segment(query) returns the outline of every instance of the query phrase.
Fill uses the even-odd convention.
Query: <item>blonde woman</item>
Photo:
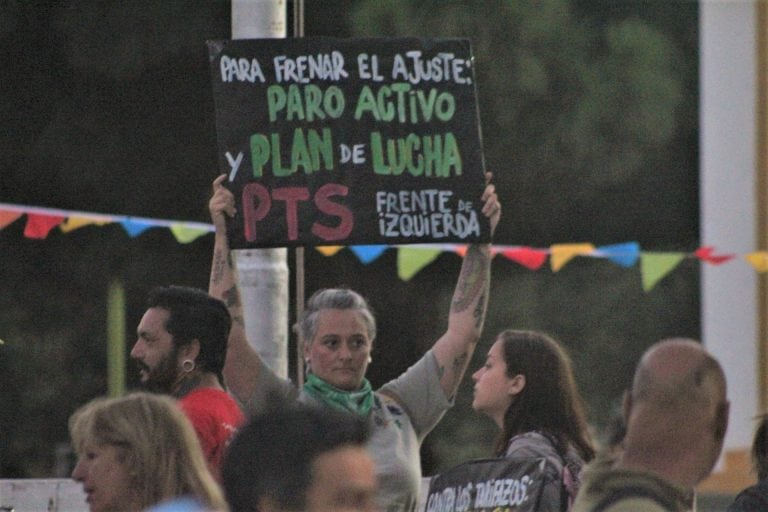
[[[171,397],[140,392],[120,398],[98,398],[81,407],[70,417],[69,428],[73,446],[79,457],[71,477],[81,483],[91,512],[121,511],[126,512],[140,511],[160,503],[181,498],[191,498],[200,505],[200,510],[226,511],[227,507],[220,489],[208,469],[194,430],[186,417]]]

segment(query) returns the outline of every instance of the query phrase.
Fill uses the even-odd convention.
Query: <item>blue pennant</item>
[[[618,244],[603,246],[596,249],[596,253],[603,255],[614,263],[627,268],[631,267],[635,265],[640,255],[640,245],[636,242],[628,242]]]
[[[383,245],[361,245],[359,246],[351,246],[350,249],[358,258],[363,264],[368,264],[380,256],[389,246]]]
[[[140,220],[126,219],[128,220],[123,221],[120,223],[130,237],[135,237],[153,226],[153,224]]]

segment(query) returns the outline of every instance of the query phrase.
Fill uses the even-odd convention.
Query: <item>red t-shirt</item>
[[[225,449],[232,438],[244,421],[244,416],[237,402],[225,391],[213,388],[196,388],[180,399],[179,403],[181,408],[190,420],[198,436],[203,453],[215,477],[219,479],[221,465]]]

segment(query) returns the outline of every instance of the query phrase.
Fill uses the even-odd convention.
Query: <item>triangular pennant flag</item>
[[[695,256],[701,260],[714,265],[718,265],[726,262],[734,258],[734,255],[714,255],[714,247],[710,246],[702,246],[694,252]]]
[[[185,244],[193,241],[209,232],[210,231],[196,227],[192,227],[182,224],[172,224],[169,229],[179,243]]]
[[[58,227],[62,232],[67,233],[89,225],[96,225],[101,226],[112,222],[110,219],[106,218],[86,217],[80,216],[70,216]]]
[[[130,218],[120,222],[121,225],[130,237],[135,237],[147,230],[155,226],[152,222],[144,220],[138,219],[132,219]]]
[[[364,245],[362,246],[353,246],[349,248],[358,258],[363,264],[369,264],[385,252],[388,246],[384,245]]]
[[[4,228],[12,223],[23,215],[23,213],[14,211],[0,211],[0,229],[4,229]]]
[[[685,257],[685,253],[660,253],[646,252],[641,255],[641,270],[643,289],[647,292],[654,288],[658,282],[675,268]]]
[[[758,273],[763,273],[768,271],[768,251],[756,251],[745,255],[745,259],[751,264]]]
[[[640,245],[636,242],[628,242],[598,247],[595,252],[606,257],[614,263],[627,268],[634,266],[640,256]]]
[[[322,254],[329,257],[334,255],[340,251],[345,246],[316,246],[316,250]]]
[[[25,237],[35,239],[45,239],[53,228],[59,225],[64,220],[64,216],[38,214],[36,213],[27,213],[27,221],[24,232]]]
[[[572,259],[577,256],[587,254],[591,254],[594,250],[594,245],[590,243],[577,243],[575,244],[555,244],[550,247],[550,262],[553,272],[557,272]]]
[[[400,247],[398,251],[397,263],[398,275],[403,282],[409,280],[424,267],[434,261],[440,254],[442,250],[436,249],[422,248]]]
[[[501,251],[502,255],[507,258],[518,263],[523,266],[531,270],[538,270],[545,262],[548,255],[548,251],[541,249],[533,249],[529,247],[520,247]]]

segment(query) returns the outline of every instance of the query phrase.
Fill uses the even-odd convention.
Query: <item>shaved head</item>
[[[648,400],[659,408],[698,407],[708,404],[713,406],[725,399],[726,391],[725,376],[719,363],[706,351],[702,345],[694,340],[683,338],[672,338],[655,343],[643,356],[636,370],[632,388],[632,398],[635,403]]]
[[[728,421],[729,405],[726,396],[726,382],[724,373],[720,365],[698,341],[685,338],[673,338],[663,340],[651,346],[643,355],[637,367],[631,390],[625,395],[624,414],[627,426],[625,449],[620,465],[631,468],[654,472],[684,488],[691,489],[710,473],[721,452]]]

